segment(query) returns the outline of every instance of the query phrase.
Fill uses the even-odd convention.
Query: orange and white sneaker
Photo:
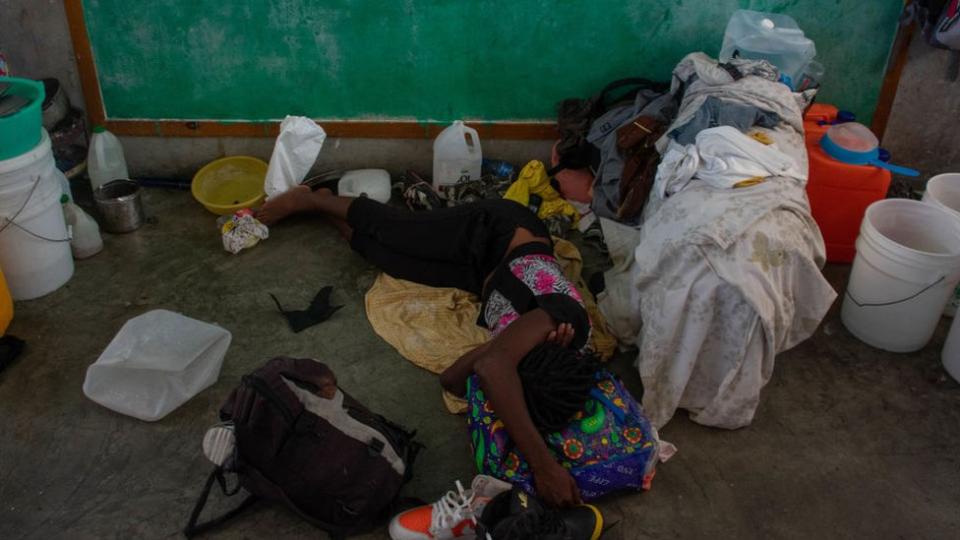
[[[476,475],[473,480],[470,489],[464,489],[460,481],[456,482],[457,490],[447,492],[442,498],[431,505],[421,506],[401,513],[394,517],[389,526],[390,537],[394,540],[428,540],[475,539],[476,520],[482,513],[487,503],[495,496],[512,488],[511,484],[486,475]]]

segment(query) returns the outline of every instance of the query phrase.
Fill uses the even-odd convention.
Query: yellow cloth
[[[454,363],[459,357],[489,340],[489,332],[476,324],[481,304],[476,296],[461,290],[450,288],[434,288],[394,278],[381,273],[365,297],[366,315],[376,333],[395,348],[402,356],[418,366],[438,374]],[[593,326],[592,344],[602,359],[607,360],[615,352],[616,342],[609,332],[592,296],[583,284],[581,276],[582,260],[578,249],[567,240],[555,239],[555,253],[564,273],[577,287],[584,299]],[[450,412],[461,413],[466,410],[466,402],[444,391],[444,402]]]
[[[607,327],[605,319],[598,309],[596,302],[581,274],[583,265],[581,254],[574,244],[566,240],[554,236],[554,254],[558,261],[564,274],[574,285],[580,293],[592,324],[591,341],[593,348],[601,359],[605,361],[610,359],[616,351],[617,341]]]
[[[400,279],[381,273],[365,296],[365,303],[368,320],[376,333],[396,349],[402,356],[418,366],[438,374],[454,363],[459,357],[489,340],[489,332],[476,324],[480,309],[480,300],[474,295],[455,288],[435,288]],[[458,414],[466,411],[466,402],[444,391],[444,403],[450,412]]]
[[[512,200],[525,206],[529,205],[530,195],[537,195],[541,197],[542,201],[537,214],[542,219],[559,215],[568,217],[573,227],[577,225],[580,215],[574,206],[564,199],[560,195],[551,185],[543,163],[536,159],[527,163],[521,171],[516,181],[510,186],[503,198]]]

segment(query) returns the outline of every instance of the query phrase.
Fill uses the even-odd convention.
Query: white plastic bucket
[[[958,382],[960,382],[960,322],[960,317],[955,317],[951,325],[941,356],[942,363],[946,371]]]
[[[848,330],[868,345],[895,352],[910,352],[922,348],[931,338],[944,307],[960,278],[960,223],[944,209],[932,204],[906,199],[888,199],[875,202],[867,208],[856,244],[857,251],[842,307],[841,318]]]
[[[0,161],[0,264],[14,300],[27,300],[40,297],[54,291],[67,282],[73,274],[74,267],[66,225],[60,202],[62,194],[62,173],[56,169],[49,137],[44,130],[41,142],[31,151],[11,159]]]
[[[942,207],[946,209],[960,221],[960,173],[947,173],[935,176],[928,180],[922,200]],[[944,311],[944,316],[953,317],[960,306],[960,286],[957,286]]]

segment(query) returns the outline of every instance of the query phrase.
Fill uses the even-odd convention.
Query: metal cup
[[[144,217],[141,199],[141,187],[135,182],[128,179],[118,179],[106,183],[98,187],[94,192],[95,203],[102,217],[104,229],[108,232],[115,233],[124,233],[133,231],[139,228],[144,222]]]

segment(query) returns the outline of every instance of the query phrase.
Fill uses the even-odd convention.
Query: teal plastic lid
[[[97,125],[93,127],[93,133],[101,133],[106,131],[105,127],[101,125]]]

